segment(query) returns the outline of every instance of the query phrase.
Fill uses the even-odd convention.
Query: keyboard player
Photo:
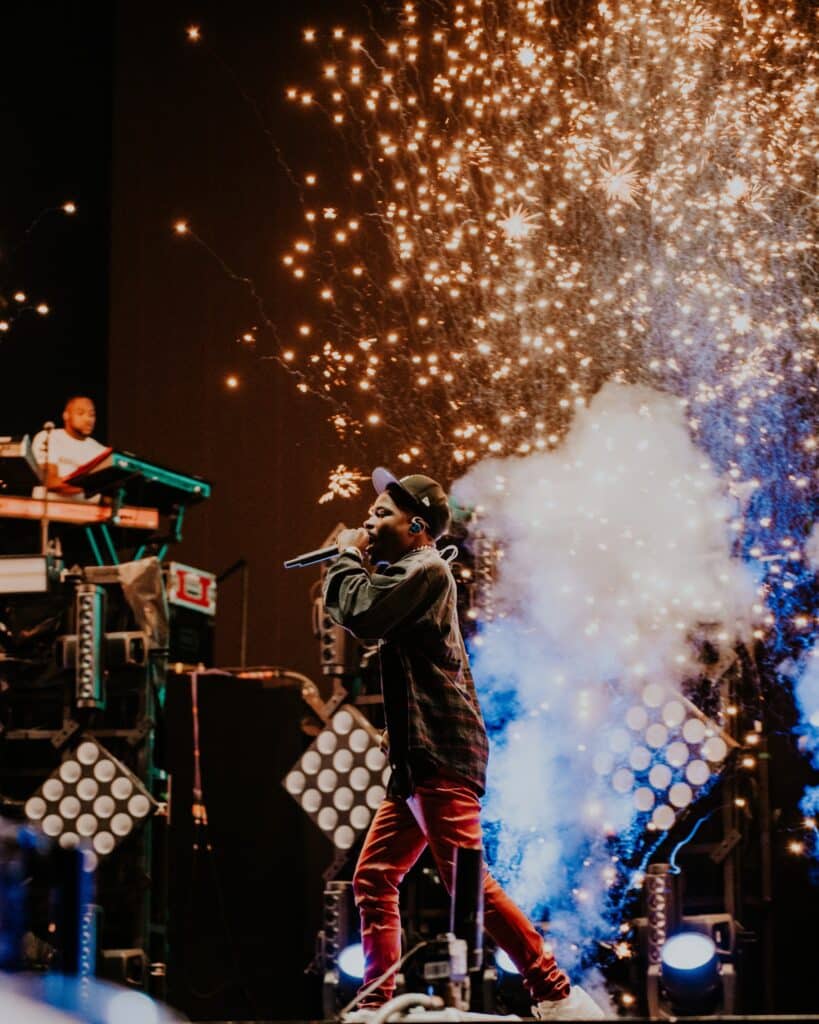
[[[42,469],[44,486],[36,487],[32,493],[33,497],[43,498],[47,486],[49,498],[64,500],[85,500],[82,489],[65,482],[65,478],[103,452],[105,448],[91,436],[96,422],[96,412],[94,402],[87,396],[76,395],[69,398],[63,411],[64,428],[40,431],[33,440],[32,448],[35,459]]]

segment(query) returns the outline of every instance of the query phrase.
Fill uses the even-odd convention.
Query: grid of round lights
[[[735,741],[677,691],[661,683],[649,683],[642,691],[641,700],[627,710],[624,725],[612,729],[608,735],[608,750],[599,751],[594,760],[594,768],[601,776],[609,776],[613,789],[622,795],[630,794],[635,809],[646,816],[648,828],[668,830],[684,810],[696,800],[703,787],[722,769],[731,748],[736,746]]]
[[[339,851],[349,850],[368,827],[375,811],[385,797],[390,770],[385,755],[379,747],[379,734],[356,708],[346,705],[336,713],[284,779],[283,785]]]
[[[107,856],[156,809],[157,804],[137,777],[95,740],[86,736],[25,803],[26,818],[64,848],[76,847],[82,840],[89,842],[98,858]]]

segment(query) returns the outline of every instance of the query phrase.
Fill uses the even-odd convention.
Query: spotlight
[[[97,857],[107,856],[132,832],[141,826],[158,805],[137,777],[94,739],[84,735],[76,747],[25,803],[25,813],[28,820],[65,849],[74,848],[84,839],[88,841]]]
[[[338,965],[341,972],[348,977],[359,980],[363,978],[364,970],[364,960],[363,947],[360,942],[356,942],[345,947],[338,955]]]
[[[663,947],[661,957],[661,979],[664,990],[675,1012],[686,1015],[706,1013],[713,1009],[720,995],[721,984],[720,967],[716,945],[709,936],[698,932],[690,931],[677,934],[668,940]]]
[[[334,715],[283,781],[284,787],[329,838],[338,851],[349,851],[368,827],[374,812],[385,797],[390,770],[379,744],[379,734],[356,707],[346,706]]]

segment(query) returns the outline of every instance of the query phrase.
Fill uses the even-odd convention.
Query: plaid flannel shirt
[[[481,795],[484,791],[488,741],[457,616],[456,584],[448,564],[433,547],[412,550],[395,563],[370,573],[357,553],[347,550],[327,569],[322,592],[327,613],[338,623],[363,640],[379,640],[381,679],[392,769],[390,796],[407,797],[426,774],[443,770],[469,782]]]

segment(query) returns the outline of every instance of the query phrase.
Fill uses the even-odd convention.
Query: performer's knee
[[[400,878],[396,876],[396,872],[387,865],[382,863],[363,863],[356,867],[353,878],[353,890],[356,906],[368,900],[388,898],[397,895]]]

